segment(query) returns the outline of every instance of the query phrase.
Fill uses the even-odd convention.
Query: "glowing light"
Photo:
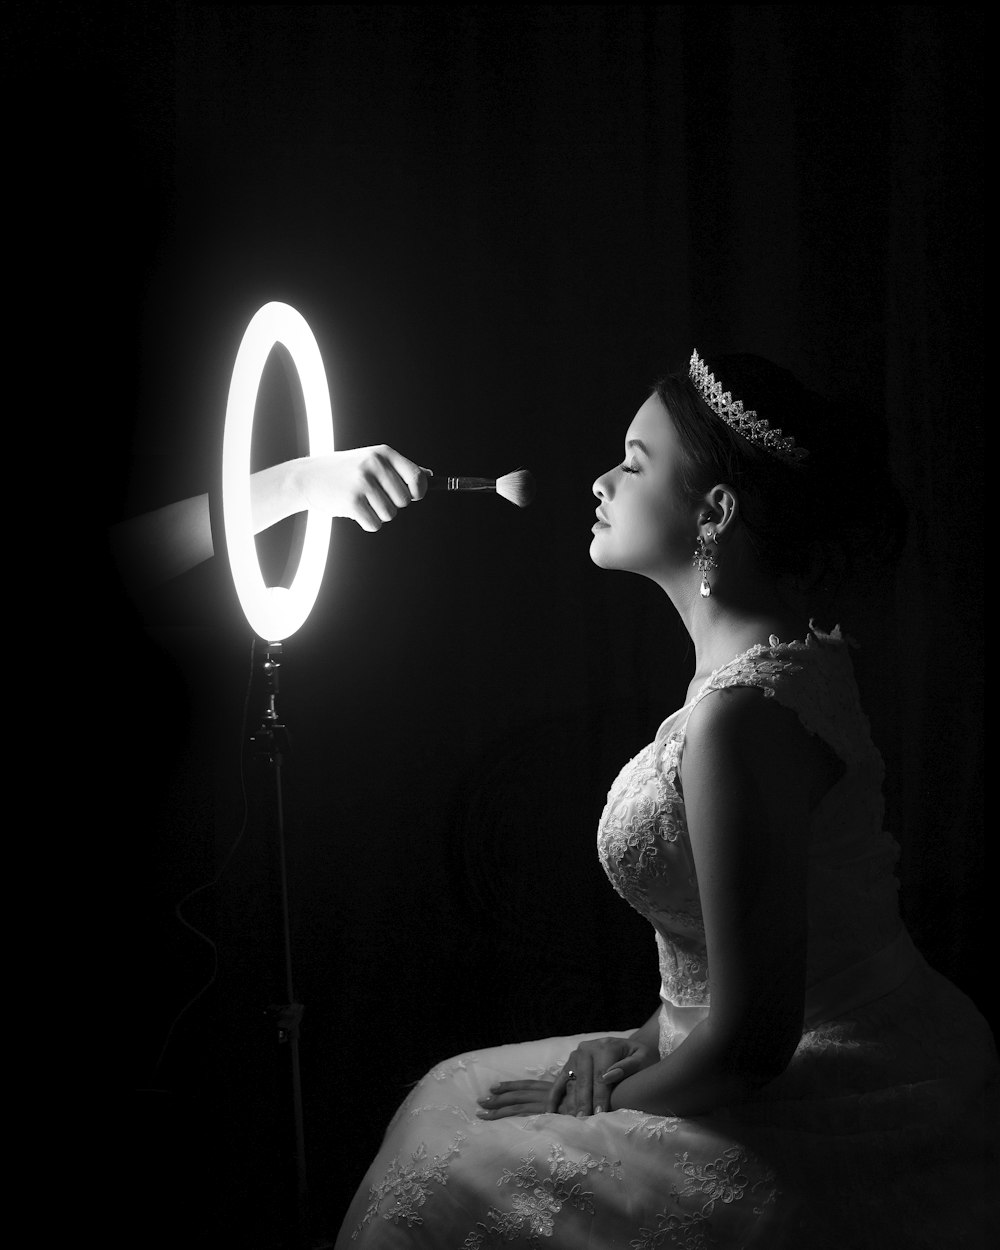
[[[304,398],[309,447],[306,454],[322,455],[334,452],[334,436],[330,396],[320,351],[307,322],[292,306],[279,302],[270,302],[259,309],[247,326],[236,357],[230,385],[223,440],[222,503],[227,550],[237,595],[250,627],[265,641],[279,642],[297,630],[307,618],[318,595],[328,555],[331,526],[331,517],[309,510],[299,564],[290,587],[267,587],[264,581],[254,540],[250,486],[252,431],[257,396],[266,360],[277,342],[287,348],[296,369]]]

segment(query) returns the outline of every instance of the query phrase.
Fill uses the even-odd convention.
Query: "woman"
[[[898,847],[882,829],[882,764],[858,701],[846,637],[812,623],[808,605],[865,550],[890,554],[901,532],[901,510],[872,457],[862,481],[858,431],[779,368],[751,356],[704,361],[695,352],[687,371],[660,382],[627,428],[624,461],[593,484],[598,505],[590,556],[599,567],[640,573],[663,588],[693,640],[696,667],[684,703],[614,780],[598,829],[598,851],[613,887],[652,924],[659,953],[660,999],[646,1023],[629,1034],[586,1033],[459,1055],[430,1071],[402,1103],[344,1221],[336,1248],[531,1246],[580,1248],[748,1247],[985,1246],[995,1214],[985,1177],[998,1062],[990,1029],[973,1004],[920,958],[899,919],[893,870]]]

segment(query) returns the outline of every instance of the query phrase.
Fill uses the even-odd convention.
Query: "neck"
[[[730,567],[723,576],[709,578],[713,592],[706,598],[700,594],[700,574],[684,578],[681,586],[661,584],[680,616],[693,642],[695,653],[696,677],[706,676],[757,643],[766,643],[771,635],[776,635],[783,643],[804,638],[808,627],[808,613],[802,605],[795,604],[756,568],[751,576],[740,576],[738,568]]]

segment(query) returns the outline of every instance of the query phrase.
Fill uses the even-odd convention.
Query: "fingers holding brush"
[[[369,453],[358,465],[359,480],[355,498],[355,517],[365,530],[375,531],[396,516],[399,510],[426,494],[426,476],[420,467],[388,446],[382,446],[366,449]]]
[[[257,526],[258,530],[284,516],[308,509],[330,516],[352,518],[364,531],[375,532],[398,515],[399,510],[424,497],[428,491],[491,492],[522,508],[532,501],[535,491],[534,479],[527,469],[519,469],[496,478],[436,475],[389,446],[384,444],[316,456],[305,456],[265,472],[278,475],[272,493],[280,493],[280,499],[270,501],[266,518]]]
[[[352,519],[365,531],[374,532],[397,515],[399,510],[422,498],[427,491],[428,471],[387,445],[378,445],[314,457],[305,457],[298,461],[297,490],[301,507]]]

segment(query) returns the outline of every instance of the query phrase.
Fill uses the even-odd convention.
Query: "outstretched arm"
[[[381,445],[286,461],[253,474],[250,479],[253,532],[261,532],[285,518],[309,508],[325,514],[353,519],[367,532],[375,532],[411,502],[423,498],[427,488],[426,470],[388,446]],[[181,574],[215,555],[208,493],[185,499],[125,521],[112,528],[110,535],[112,551],[129,585],[134,588],[151,587]]]

